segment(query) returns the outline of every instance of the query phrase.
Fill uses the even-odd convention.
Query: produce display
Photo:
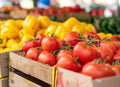
[[[79,22],[76,18],[72,17],[67,20],[63,22],[56,22],[51,20],[46,16],[40,16],[37,18],[33,16],[28,16],[24,19],[26,20],[15,20],[11,19],[3,21],[0,21],[0,52],[5,52],[7,51],[21,49],[23,43],[32,39],[34,39],[35,36],[39,34],[44,34],[46,36],[55,36],[59,38],[61,40],[63,40],[66,34],[67,33],[71,31],[77,31],[79,34],[84,35],[86,33],[91,31],[96,32],[96,31],[93,25],[92,24],[88,24],[84,22]]]
[[[24,43],[22,46],[22,51],[18,52],[18,54],[30,59],[33,60],[37,61],[41,63],[56,67],[56,69],[59,67],[67,69],[78,73],[90,76],[94,79],[112,76],[119,75],[120,75],[120,44],[119,46],[120,36],[118,35],[113,35],[110,37],[109,38],[106,34],[106,37],[102,37],[101,35],[94,32],[87,32],[86,34],[80,35],[78,32],[72,31],[67,33],[63,39],[60,39],[54,36],[46,36],[42,34],[38,34],[34,39]]]

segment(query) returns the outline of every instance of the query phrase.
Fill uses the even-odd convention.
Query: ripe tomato
[[[112,67],[113,71],[117,74],[115,75],[120,75],[120,65],[115,65],[113,66]]]
[[[48,36],[44,37],[41,43],[42,50],[47,51],[53,51],[58,49],[59,48],[59,44],[58,40],[54,37],[51,37]]]
[[[58,60],[56,66],[55,64],[56,68],[60,67],[63,68],[74,71],[80,71],[81,70],[81,66],[79,64],[75,63],[75,62],[72,57],[73,56],[60,56],[62,57]]]
[[[71,56],[72,58],[72,53],[70,51],[66,50],[60,50],[62,51],[58,52],[56,57],[57,59],[57,61],[64,56]]]
[[[26,54],[26,57],[37,61],[38,59],[38,57],[41,52],[42,51],[38,49],[40,48],[35,48],[33,47],[29,49]]]
[[[84,42],[80,42],[76,44],[73,49],[73,57],[78,58],[80,63],[82,64],[86,64],[86,63],[91,61],[99,57],[99,54],[95,46],[94,45],[90,45],[90,46],[85,44]]]
[[[112,40],[116,41],[120,41],[120,35],[113,35],[112,38]]]
[[[25,42],[22,46],[22,50],[26,52],[32,47],[36,47],[39,46],[38,42],[36,40],[32,40],[32,41]]]
[[[115,60],[120,60],[120,49],[118,50],[117,51],[113,58]]]
[[[114,53],[113,52],[110,48],[106,47],[98,47],[98,52],[100,53],[100,57],[104,62],[111,63],[113,61],[113,57]]]
[[[50,52],[46,51],[42,51],[40,55],[38,57],[38,62],[39,62],[50,65],[51,66],[55,65],[56,63],[56,59]]]
[[[103,40],[100,44],[100,47],[106,47],[110,48],[113,52],[114,53],[115,53],[117,49],[115,45],[114,45],[112,41],[107,41]]]
[[[89,33],[85,34],[85,40],[92,40],[95,45],[98,46],[99,46],[100,42],[101,39],[97,33],[93,32],[87,32]]]
[[[37,41],[39,45],[40,47],[41,45],[42,39],[46,36],[42,34],[38,34],[36,37]]]
[[[115,73],[112,69],[110,65],[106,64],[97,64],[93,62],[88,62],[90,63],[85,64],[82,69],[81,73],[92,77],[94,79],[106,77],[113,76],[115,75]]]
[[[75,32],[71,32],[67,33],[64,39],[64,41],[65,41],[69,44],[73,46],[77,44],[80,40],[80,36],[79,33]]]

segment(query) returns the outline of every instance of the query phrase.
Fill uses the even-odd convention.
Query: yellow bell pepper
[[[0,48],[1,48],[6,46],[7,38],[4,37],[4,35],[0,34]]]
[[[54,36],[58,37],[60,39],[61,36],[62,38],[62,34],[60,33],[64,32],[65,33],[71,31],[63,25],[59,25],[56,30],[54,34]],[[60,36],[60,34],[61,34],[61,35]],[[63,35],[63,37],[64,37],[64,36]]]
[[[30,32],[28,29],[24,28],[23,30],[22,28],[19,32],[19,38],[21,39],[25,34],[29,34],[33,36],[36,34],[32,31],[34,30],[30,30]]]
[[[19,43],[14,43],[16,44],[13,44],[11,48],[17,50],[21,49],[22,47],[23,46]]]
[[[19,42],[16,41],[18,40],[13,39],[9,39],[6,44],[7,49],[8,48],[12,48],[13,45]]]
[[[99,33],[98,34],[101,39],[104,39],[106,37],[105,33],[101,32]]]
[[[70,18],[63,23],[64,26],[71,30],[72,30],[73,26],[78,23],[80,22],[74,17],[72,17]]]
[[[10,25],[16,26],[16,21],[12,19],[10,19],[6,21],[4,25],[7,26],[12,26]]]
[[[17,49],[9,48],[5,48],[4,51],[5,52],[13,51]]]
[[[46,28],[50,25],[51,22],[50,19],[46,16],[41,16],[39,17],[38,18],[38,19],[40,23],[40,28],[43,28],[41,29]]]
[[[22,38],[20,43],[23,44],[23,43],[28,41],[35,38],[33,37],[35,36],[33,36],[29,34],[25,34]]]
[[[36,33],[36,35],[40,34],[44,34],[46,30],[47,29],[39,29]]]
[[[1,30],[1,34],[3,34],[6,38],[11,39],[19,37],[18,36],[19,29],[18,31],[17,27],[16,27],[12,25],[8,25],[10,26],[6,26]]]
[[[111,33],[107,33],[105,37],[106,38],[112,38],[113,35]]]
[[[23,28],[27,28],[30,32],[32,29],[35,33],[39,28],[40,24],[38,19],[36,17],[32,16],[27,16],[24,21],[23,26]]]
[[[16,25],[19,30],[23,28],[23,20],[16,20]]]
[[[48,36],[54,34],[58,26],[57,25],[51,24],[46,30],[44,34]]]
[[[0,53],[5,51],[4,50],[3,48],[0,48]]]
[[[91,24],[87,24],[84,29],[85,29],[84,31],[84,35],[85,34],[89,32],[96,32],[96,31],[95,27]]]

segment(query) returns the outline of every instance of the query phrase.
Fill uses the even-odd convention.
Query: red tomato
[[[38,42],[36,40],[32,40],[32,41],[25,42],[22,46],[22,50],[26,52],[30,49],[30,48],[39,46]]]
[[[103,40],[100,44],[100,47],[106,47],[110,48],[113,52],[114,53],[115,53],[117,49],[115,45],[114,45],[112,41],[107,41]]]
[[[37,61],[38,59],[38,57],[41,52],[42,51],[38,49],[40,48],[35,48],[33,47],[29,49],[26,54],[26,57]]]
[[[114,56],[114,58],[112,59],[116,60],[120,60],[120,49],[119,49]]]
[[[44,37],[41,43],[42,50],[47,51],[53,51],[58,49],[59,48],[59,44],[58,40],[54,37],[51,37],[48,36]]]
[[[80,36],[79,33],[75,32],[71,32],[67,33],[64,39],[64,41],[65,41],[69,44],[73,46],[77,44],[80,40]]]
[[[76,5],[73,7],[74,11],[81,11],[81,9],[79,5]]]
[[[57,59],[57,61],[64,56],[71,56],[72,58],[72,53],[70,51],[66,50],[60,50],[62,51],[58,52],[56,57]]]
[[[106,64],[97,64],[92,62],[88,62],[90,63],[85,64],[82,69],[81,73],[92,77],[94,79],[106,77],[113,76],[115,75],[115,73],[112,69],[110,65]]]
[[[65,12],[73,12],[75,10],[71,7],[64,7]]]
[[[112,38],[112,40],[116,41],[120,41],[120,35],[113,35]]]
[[[56,68],[60,67],[63,68],[74,71],[80,71],[81,70],[81,66],[79,64],[75,63],[75,62],[72,57],[73,56],[62,56],[58,61],[56,65],[55,64]]]
[[[73,49],[73,57],[78,58],[80,63],[83,64],[85,64],[99,57],[99,53],[94,45],[89,46],[87,45],[83,42],[80,42],[76,44]]]
[[[120,65],[115,65],[113,66],[112,67],[113,71],[117,74],[115,75],[120,75]]]
[[[56,59],[50,52],[46,51],[42,51],[38,57],[38,62],[39,62],[50,65],[51,66],[55,65],[56,63]]]
[[[98,50],[99,54],[100,52],[100,57],[104,62],[111,63],[113,61],[113,57],[114,53],[113,52],[110,48],[106,47],[99,47]]]
[[[42,39],[46,36],[42,34],[38,34],[36,37],[37,41],[39,45],[40,47],[41,45]]]

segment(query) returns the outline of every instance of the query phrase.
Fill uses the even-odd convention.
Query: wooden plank
[[[29,80],[22,77],[22,76],[15,74],[17,73],[10,72],[9,75],[9,87],[43,87]]]
[[[10,66],[24,73],[32,76],[45,82],[51,85],[52,85],[52,79],[53,81],[52,76],[52,67],[49,66],[45,64],[40,63],[36,61],[29,59],[17,54],[14,52],[10,52]]]
[[[8,76],[8,59],[9,55],[6,51],[5,53],[0,53],[0,78]]]
[[[8,84],[8,79],[6,78],[1,78],[0,81],[0,87],[9,87]]]

